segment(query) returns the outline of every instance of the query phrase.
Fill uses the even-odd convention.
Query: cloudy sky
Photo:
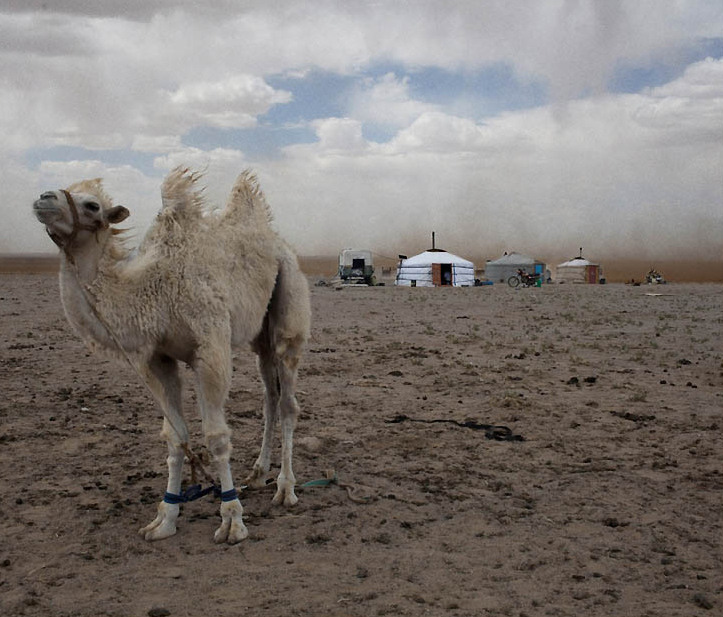
[[[138,240],[160,205],[160,184],[166,172],[180,163],[206,169],[209,200],[222,204],[239,170],[255,169],[275,213],[275,225],[303,255],[336,254],[341,247],[368,248],[387,256],[427,249],[432,229],[443,247],[466,256],[495,258],[505,250],[517,250],[549,260],[574,256],[582,245],[589,256],[720,258],[723,233],[723,14],[719,0],[391,0],[367,1],[289,0],[199,2],[194,0],[4,0],[0,5],[0,165],[3,183],[0,253],[55,251],[31,213],[30,204],[41,191],[100,175],[116,201],[129,207]]]

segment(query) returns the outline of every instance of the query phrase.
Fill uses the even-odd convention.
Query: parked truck
[[[375,282],[372,254],[371,250],[349,249],[343,249],[339,255],[339,267],[338,274],[342,284],[350,285],[355,284],[368,285],[373,286]]]

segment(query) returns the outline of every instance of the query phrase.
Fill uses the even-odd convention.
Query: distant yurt
[[[435,232],[432,232],[432,248],[424,252],[409,258],[401,255],[396,277],[395,285],[416,287],[451,286],[456,287],[475,286],[474,266],[472,262],[446,251],[436,248],[435,241]]]
[[[602,267],[598,264],[592,262],[583,257],[581,247],[579,256],[556,266],[556,281],[560,283],[578,283],[589,284],[604,283],[605,279],[602,276]]]
[[[411,257],[400,260],[394,285],[427,287],[438,286],[451,286],[455,287],[475,285],[474,266],[472,262],[451,253],[438,249],[432,249]]]
[[[522,270],[529,274],[539,274],[545,281],[546,264],[534,258],[515,252],[511,252],[503,254],[500,258],[493,260],[487,260],[485,268],[485,278],[490,281],[497,283],[505,282],[512,276],[516,275],[518,270]]]

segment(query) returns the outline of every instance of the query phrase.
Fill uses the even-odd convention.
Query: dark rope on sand
[[[474,430],[481,430],[485,431],[485,438],[498,441],[524,441],[523,435],[514,434],[511,429],[505,426],[479,423],[473,420],[468,420],[462,422],[450,419],[433,419],[429,420],[425,419],[412,418],[403,414],[399,414],[386,421],[386,423],[401,423],[406,421],[424,423],[448,423]]]

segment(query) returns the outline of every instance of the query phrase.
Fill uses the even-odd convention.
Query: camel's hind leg
[[[294,491],[296,481],[292,466],[293,444],[293,435],[299,412],[299,406],[295,394],[296,389],[297,373],[300,351],[300,346],[289,346],[278,356],[276,365],[278,373],[279,390],[279,412],[282,442],[281,447],[281,469],[277,479],[277,489],[273,500],[274,504],[283,504],[287,506],[293,506],[299,501]]]
[[[164,416],[162,435],[167,440],[168,450],[167,460],[168,470],[167,494],[176,495],[180,494],[184,456],[183,445],[188,443],[188,434],[186,425],[182,415],[181,382],[176,361],[165,356],[155,354],[148,363],[140,367],[139,371],[162,408]],[[176,531],[176,523],[179,513],[179,503],[167,503],[166,498],[159,504],[156,518],[148,525],[140,529],[139,533],[147,540],[159,540],[174,535]]]
[[[231,432],[226,422],[223,409],[229,390],[231,374],[231,355],[229,341],[229,334],[210,340],[203,348],[198,350],[194,369],[197,377],[199,401],[206,444],[213,458],[221,484],[222,500],[220,511],[222,523],[215,533],[214,540],[218,543],[226,542],[232,544],[239,542],[248,536],[248,531],[242,520],[243,509],[236,493],[230,468],[231,443],[230,438]]]
[[[295,396],[298,366],[304,344],[309,334],[310,311],[308,286],[305,278],[298,270],[295,260],[290,257],[281,264],[276,286],[262,328],[254,343],[254,351],[258,354],[259,368],[265,387],[264,415],[265,421],[261,451],[246,482],[249,486],[258,487],[265,485],[270,467],[273,433],[276,423],[280,419],[282,442],[281,447],[282,455],[281,470],[277,479],[277,490],[273,500],[274,504],[295,505],[298,500],[294,492],[295,480],[292,466],[293,444],[293,434],[299,412],[299,406]]]
[[[255,350],[258,355],[258,364],[265,388],[264,413],[264,429],[261,450],[251,473],[245,481],[250,487],[259,488],[265,486],[269,475],[274,431],[278,420],[280,420],[281,436],[281,469],[277,479],[277,490],[273,500],[273,504],[295,505],[298,500],[294,492],[295,478],[292,465],[293,449],[293,435],[299,411],[299,406],[295,395],[300,346],[275,346],[270,344],[269,334],[266,328],[255,344]]]
[[[274,432],[278,417],[279,393],[279,379],[274,354],[268,340],[268,324],[267,320],[264,324],[264,330],[259,338],[255,343],[254,349],[258,355],[258,367],[264,386],[264,406],[263,410],[264,422],[264,428],[261,449],[252,471],[244,482],[251,488],[261,488],[265,486],[268,480],[271,461],[271,452],[273,445]]]

